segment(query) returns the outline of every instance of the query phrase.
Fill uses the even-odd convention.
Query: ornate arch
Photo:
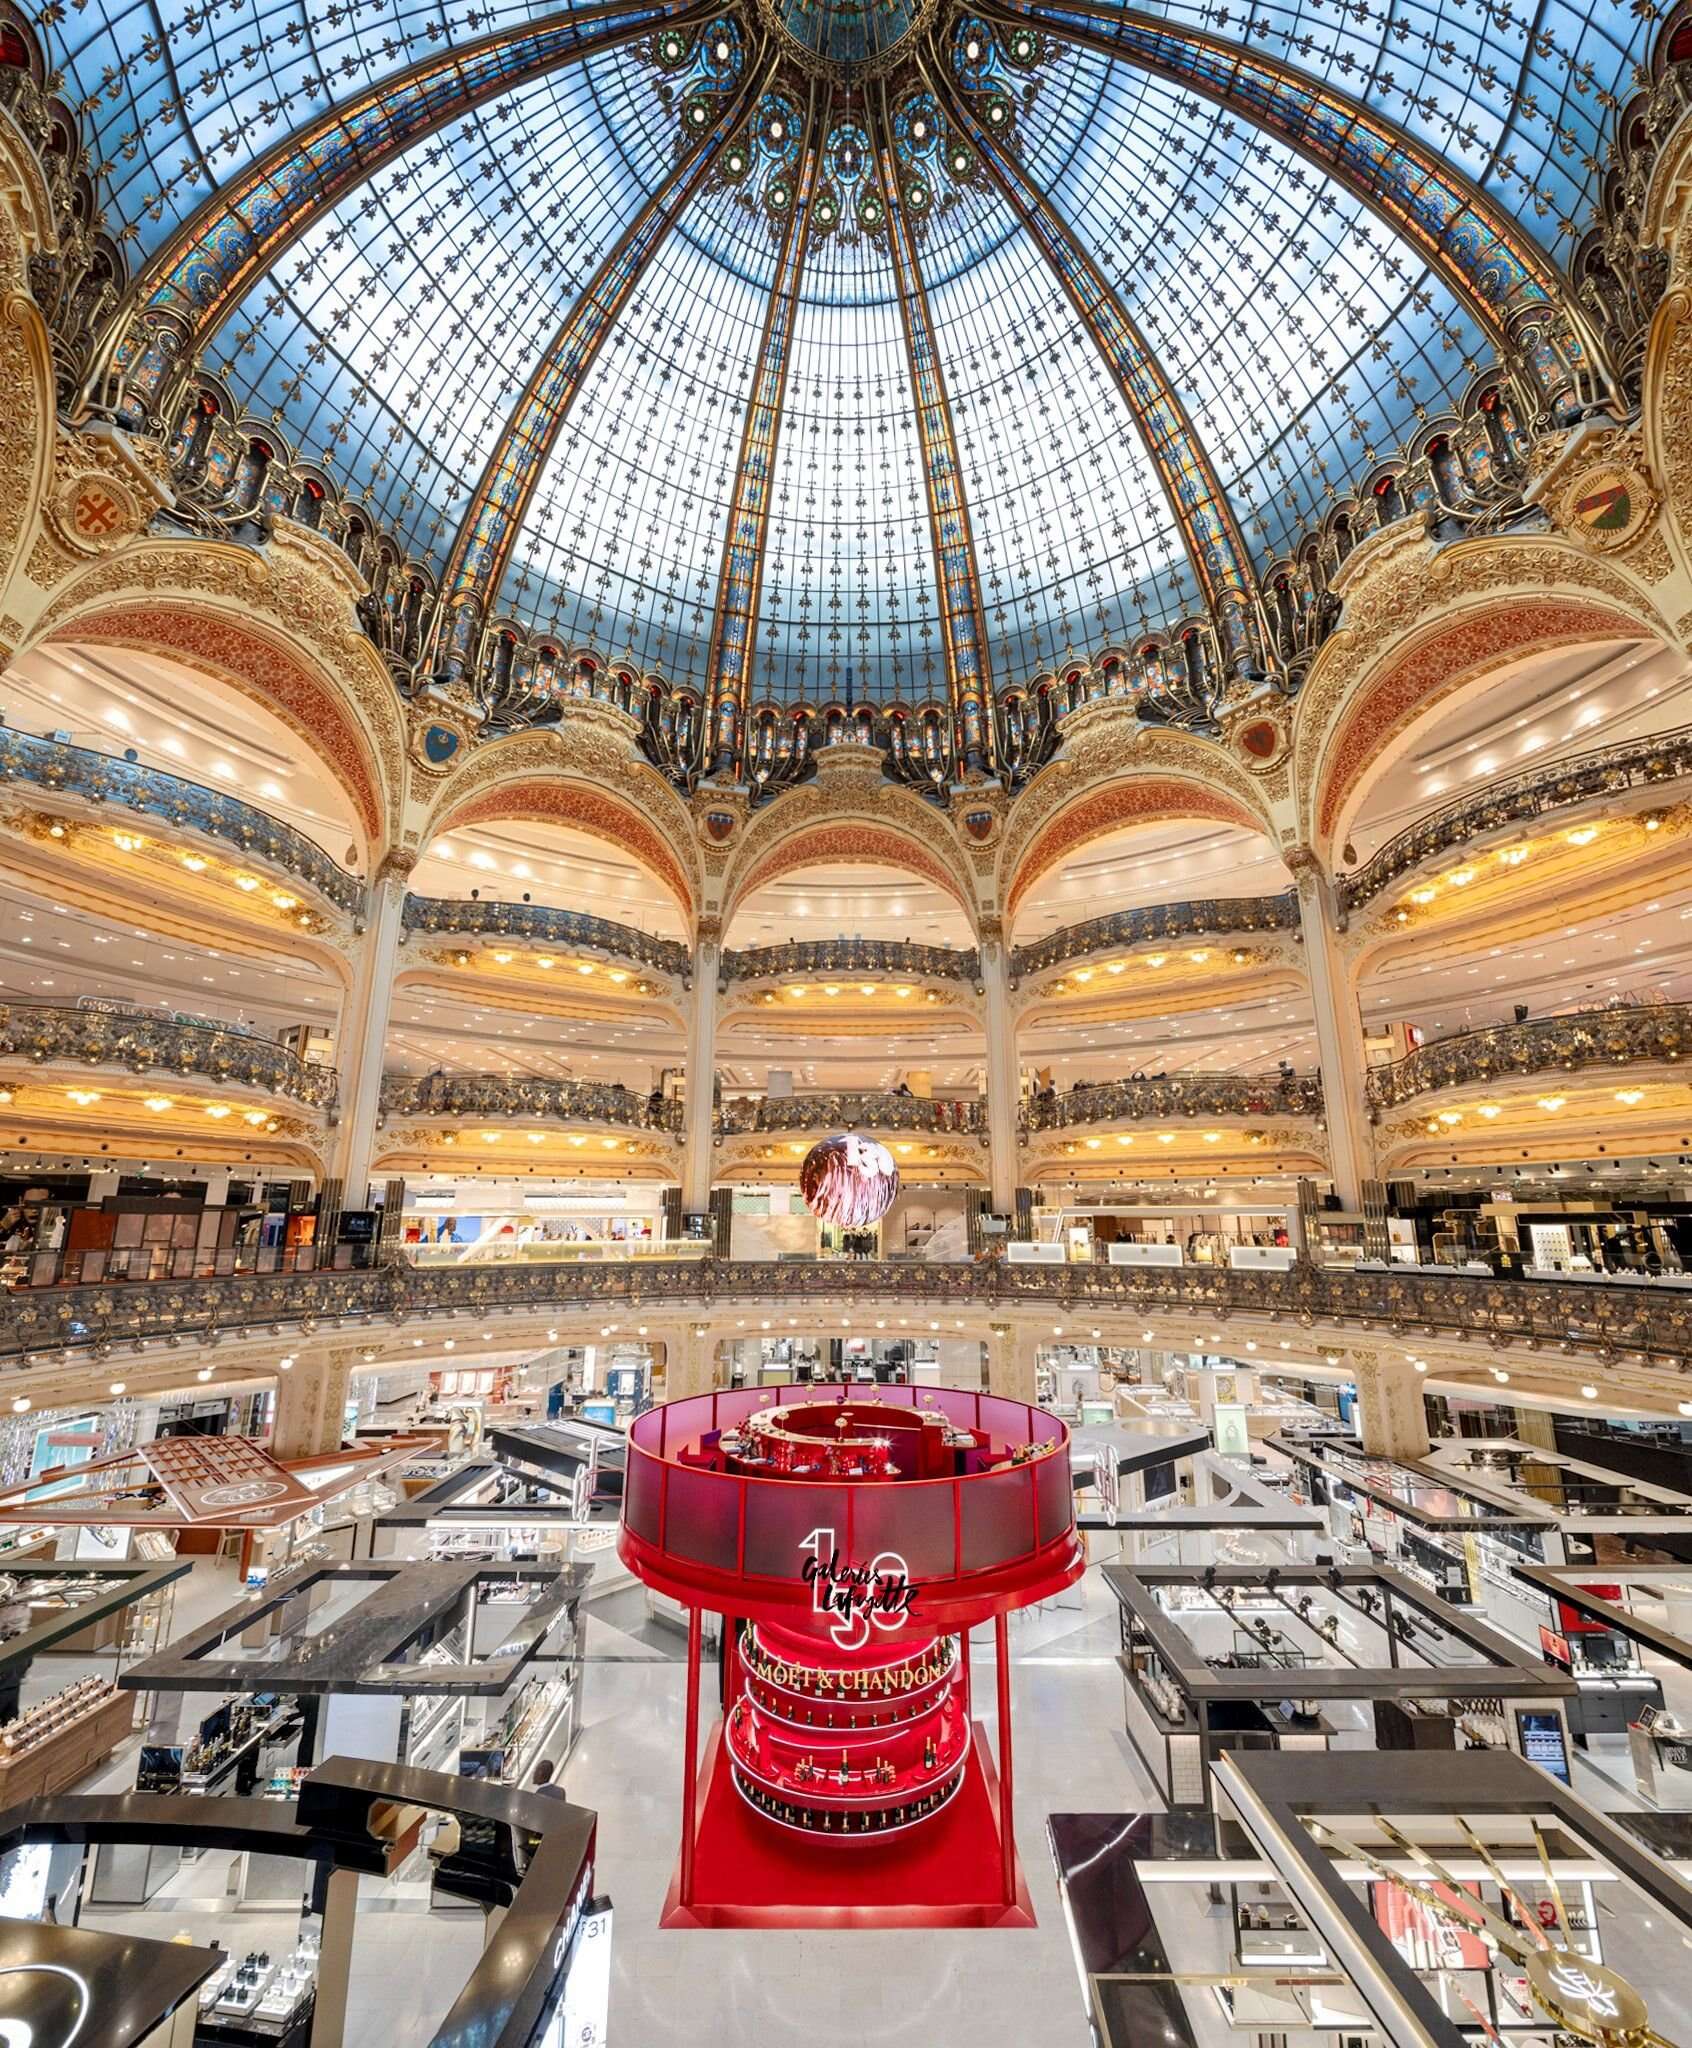
[[[1597,641],[1657,639],[1672,645],[1664,621],[1628,576],[1557,537],[1478,541],[1435,550],[1409,526],[1401,537],[1386,535],[1353,559],[1361,569],[1338,585],[1345,607],[1341,629],[1323,646],[1296,707],[1294,725],[1295,792],[1305,829],[1318,852],[1328,849],[1348,803],[1369,771],[1427,709],[1509,663],[1536,652]]]
[[[52,254],[57,249],[51,202],[38,160],[7,113],[0,108],[0,595],[5,592],[45,498],[51,476],[56,411],[54,370],[47,331],[30,293],[28,262],[32,253]],[[22,631],[0,605],[0,659]]]
[[[495,781],[455,802],[443,802],[432,819],[427,837],[491,821],[547,822],[568,826],[630,853],[671,891],[690,923],[696,908],[696,893],[672,841],[630,802],[597,786],[557,773],[541,778],[531,774]]]
[[[351,613],[357,580],[327,542],[280,528],[264,555],[216,543],[149,540],[86,566],[67,579],[34,622],[19,653],[40,645],[81,641],[164,654],[234,687],[281,718],[324,762],[348,794],[375,865],[393,837],[406,784],[405,719],[390,678]]]
[[[880,759],[872,756],[877,780],[856,788],[837,776],[821,777],[754,816],[725,879],[721,913],[724,926],[751,892],[801,867],[825,862],[887,864],[921,876],[957,900],[975,931],[977,912],[962,851],[944,816],[909,793],[879,779]],[[857,755],[865,750],[841,748],[829,751]]]
[[[421,818],[414,843],[420,845],[452,829],[497,818],[545,821],[568,825],[631,851],[672,890],[690,922],[701,897],[695,826],[684,799],[635,748],[636,721],[610,705],[574,702],[560,725],[480,746],[467,754],[437,786]]]
[[[1026,845],[1026,851],[1005,872],[1009,885],[1005,894],[1003,916],[1008,928],[1029,888],[1063,858],[1093,840],[1130,825],[1182,818],[1214,820],[1268,835],[1269,828],[1262,815],[1225,790],[1174,777],[1133,775],[1091,789],[1057,812]]]

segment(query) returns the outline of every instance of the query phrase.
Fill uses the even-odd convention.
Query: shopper
[[[554,1765],[551,1759],[543,1758],[535,1767],[531,1783],[533,1789],[564,1801],[567,1797],[563,1783],[554,1781]]]

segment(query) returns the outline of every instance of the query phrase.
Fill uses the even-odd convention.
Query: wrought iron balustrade
[[[723,953],[719,975],[722,984],[750,980],[837,974],[873,974],[920,979],[944,979],[973,983],[979,978],[980,964],[978,951],[924,945],[906,941],[859,938],[840,938],[815,941],[797,941]]]
[[[0,1005],[0,1057],[23,1058],[42,1065],[124,1066],[137,1075],[160,1071],[216,1084],[264,1089],[312,1109],[328,1109],[336,1100],[338,1083],[335,1069],[306,1063],[277,1042],[236,1030],[103,1009],[21,1004]]]
[[[1364,906],[1402,877],[1445,852],[1467,845],[1486,834],[1606,795],[1692,776],[1692,728],[1649,739],[1618,744],[1522,773],[1456,801],[1386,842],[1362,867],[1337,880],[1340,907],[1348,912]]]
[[[676,1099],[653,1103],[647,1096],[607,1083],[550,1078],[438,1073],[419,1077],[386,1075],[381,1088],[380,1109],[385,1116],[417,1116],[611,1123],[635,1129],[675,1132],[682,1128],[682,1105]]]
[[[1205,899],[1126,909],[1063,928],[1011,951],[1011,974],[1013,982],[1101,951],[1130,948],[1158,941],[1298,929],[1299,915],[1296,890],[1290,888],[1275,896]]]
[[[153,769],[93,750],[0,727],[0,780],[25,783],[54,793],[117,806],[208,837],[287,873],[351,916],[363,910],[366,886],[301,833],[254,806],[165,771]]]
[[[551,906],[407,895],[402,914],[402,928],[409,932],[448,935],[473,934],[513,938],[544,947],[593,949],[678,978],[691,972],[692,954],[684,943],[654,937],[640,930],[586,913]]]
[[[1365,1095],[1371,1111],[1384,1111],[1432,1091],[1494,1080],[1504,1076],[1633,1064],[1676,1062],[1692,1050],[1692,1005],[1641,1005],[1549,1016],[1470,1031],[1421,1046],[1399,1061],[1368,1070]]]
[[[741,1303],[874,1302],[989,1314],[1021,1304],[1075,1316],[1120,1312],[1137,1319],[1194,1314],[1223,1349],[1230,1318],[1259,1318],[1289,1328],[1445,1335],[1487,1347],[1489,1360],[1501,1343],[1607,1361],[1631,1351],[1678,1369],[1692,1348],[1692,1292],[1659,1283],[1590,1282],[1314,1268],[1139,1267],[837,1261],[793,1263],[663,1259],[613,1264],[501,1265],[417,1268],[405,1263],[362,1271],[19,1289],[0,1300],[0,1355],[14,1358],[67,1348],[100,1357],[112,1345],[161,1336],[192,1340],[265,1333],[284,1323],[307,1338],[334,1322],[390,1327],[415,1317],[531,1310],[544,1315],[609,1306],[698,1309]]]
[[[1024,1135],[1099,1123],[1134,1120],[1168,1120],[1181,1117],[1321,1116],[1323,1104],[1320,1075],[1191,1075],[1113,1081],[1031,1099],[1022,1109],[1021,1128]]]
[[[793,1131],[832,1131],[858,1128],[979,1136],[986,1132],[985,1104],[977,1100],[934,1099],[888,1092],[832,1092],[786,1097],[745,1098],[724,1103],[715,1114],[715,1129],[720,1136]]]

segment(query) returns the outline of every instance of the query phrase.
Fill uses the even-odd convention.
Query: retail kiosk
[[[1594,1688],[1622,1687],[1634,1703],[1631,1717],[1618,1728],[1590,1729],[1584,1745],[1594,1762],[1659,1810],[1692,1813],[1692,1566],[1626,1563],[1600,1566],[1518,1566],[1524,1589],[1547,1603],[1546,1656],[1570,1669],[1584,1706]]]
[[[561,1766],[579,1730],[578,1608],[587,1570],[486,1561],[402,1561],[347,1564],[310,1563],[272,1581],[123,1676],[125,1687],[158,1693],[164,1703],[142,1755],[161,1772],[177,1766],[185,1791],[228,1787],[192,1782],[194,1771],[227,1771],[232,1759],[274,1740],[275,1713],[298,1713],[295,1773],[326,1756],[357,1756],[418,1768],[453,1770],[512,1786],[526,1783],[542,1755]],[[211,1693],[220,1701],[185,1742],[177,1720],[183,1695]],[[240,1697],[256,1689],[266,1718],[256,1722]],[[285,1772],[266,1780],[270,1790],[291,1789]]]
[[[1389,1568],[1270,1566],[1105,1567],[1103,1577],[1119,1603],[1126,1733],[1169,1806],[1203,1806],[1210,1797],[1212,1764],[1234,1749],[1444,1749],[1486,1745],[1522,1751],[1569,1776],[1564,1702],[1576,1693],[1569,1674],[1552,1670],[1473,1617],[1453,1611],[1425,1586]]]

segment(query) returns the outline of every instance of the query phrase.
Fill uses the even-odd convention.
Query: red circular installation
[[[1009,1398],[946,1389],[827,1386],[731,1391],[676,1401],[639,1416],[630,1428],[619,1552],[635,1575],[686,1606],[724,1614],[725,1711],[714,1769],[729,1802],[772,1839],[886,1846],[928,1833],[957,1808],[957,1861],[967,1872],[996,1847],[1003,1861],[1005,1910],[1015,1910],[1016,1880],[1007,1817],[994,1827],[961,1634],[991,1620],[1004,1658],[1003,1616],[1069,1585],[1085,1567],[1075,1524],[1067,1429],[1057,1416]],[[695,1888],[757,1861],[708,1796],[696,1854],[689,1848],[678,1893],[683,1909],[699,1911]]]

